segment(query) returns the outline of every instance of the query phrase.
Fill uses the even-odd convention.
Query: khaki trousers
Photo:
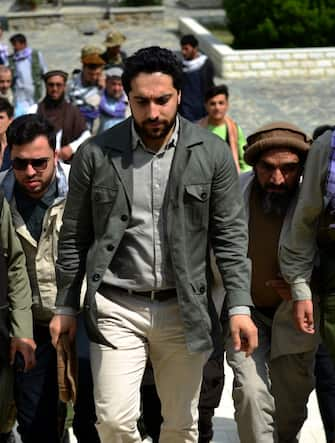
[[[227,361],[234,373],[233,396],[235,408],[235,419],[237,423],[239,436],[241,443],[298,443],[298,435],[307,416],[307,404],[309,396],[314,387],[314,369],[315,351],[296,354],[283,355],[270,361],[271,337],[271,320],[267,319],[263,321],[261,317],[253,314],[253,319],[258,329],[258,336],[259,346],[250,357],[246,358],[245,353],[235,352],[230,337],[226,343]]]
[[[91,361],[93,377],[98,431],[102,443],[140,443],[141,439],[137,427],[137,420],[140,414],[140,386],[148,355],[152,363],[157,389],[162,405],[162,414],[164,421],[161,428],[160,443],[196,443],[198,436],[197,424],[198,416],[198,402],[201,384],[203,367],[206,357],[204,353],[189,353],[186,347],[179,307],[175,299],[164,302],[151,301],[143,297],[124,294],[114,294],[108,299],[97,292],[96,296],[98,311],[98,327],[104,335],[117,349],[91,342]]]

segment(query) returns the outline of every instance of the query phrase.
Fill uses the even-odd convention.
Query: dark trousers
[[[213,437],[213,428],[212,419],[216,409],[219,405],[221,398],[224,385],[224,367],[223,356],[216,359],[210,359],[204,367],[203,374],[203,378],[198,408],[199,410],[199,423],[198,421],[199,436],[198,443],[209,443]],[[141,388],[142,404],[142,419],[145,431],[152,439],[153,443],[159,443],[160,427],[163,420],[161,413],[161,404],[154,384],[143,384]]]
[[[17,412],[18,430],[24,443],[60,443],[61,439],[60,433],[62,429],[61,423],[64,418],[64,407],[59,408],[56,352],[51,343],[48,327],[34,327],[34,337],[37,344],[36,354],[37,364],[33,369],[25,373],[21,371],[16,371],[15,390],[15,398],[17,406]],[[99,437],[94,424],[96,419],[93,395],[93,386],[89,361],[89,350],[87,336],[80,317],[77,338],[77,350],[79,363],[78,376],[78,395],[73,423],[73,429],[79,443],[100,443]]]
[[[199,420],[198,424],[199,434],[199,443],[209,443],[213,437],[213,428],[212,419],[215,413],[215,409],[219,406],[224,386],[224,361],[223,356],[217,359],[210,359],[205,365],[203,373],[203,378],[198,408],[199,410]]]
[[[316,390],[320,412],[326,435],[327,443],[333,443],[335,440],[335,369],[333,361],[328,352],[325,346],[321,344],[316,355],[315,368],[316,386]]]
[[[38,326],[34,328],[34,336],[37,346],[35,354],[37,363],[35,367],[26,373],[17,368],[15,379],[15,398],[17,409],[18,432],[20,433],[23,443],[59,443],[60,440],[58,426],[58,394],[56,353],[51,343],[48,328]]]
[[[78,384],[77,401],[74,407],[75,414],[73,421],[73,431],[79,443],[101,443],[95,425],[96,420],[95,407],[93,393],[93,383],[91,371],[89,352],[89,342],[85,328],[83,317],[81,314],[78,318],[78,327],[76,339],[78,363]]]

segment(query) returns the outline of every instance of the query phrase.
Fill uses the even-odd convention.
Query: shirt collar
[[[174,129],[170,137],[167,141],[157,152],[161,152],[164,150],[174,147],[176,147],[178,141],[180,124],[179,116],[177,115],[176,117]],[[132,134],[132,149],[135,150],[139,147],[147,151],[151,151],[150,149],[146,147],[144,143],[135,129],[134,120],[132,120],[131,130]]]

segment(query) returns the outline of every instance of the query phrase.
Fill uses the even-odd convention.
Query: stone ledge
[[[189,9],[195,8],[200,9],[221,8],[222,6],[222,0],[205,0],[207,1],[199,0],[178,0],[178,4]]]
[[[10,29],[20,29],[24,23],[25,28],[33,28],[37,25],[46,25],[60,21],[64,23],[76,25],[80,25],[84,19],[93,19],[100,20],[105,18],[107,12],[113,21],[132,22],[137,18],[142,21],[144,18],[158,20],[164,20],[164,6],[123,7],[111,7],[107,8],[102,6],[67,6],[56,8],[42,8],[35,11],[25,11],[9,12],[4,16],[7,18]]]
[[[273,78],[290,77],[295,78],[300,77],[333,77],[335,66],[335,47],[320,47],[288,49],[241,50],[234,50],[230,47],[220,42],[204,27],[195,20],[187,17],[183,17],[179,19],[179,32],[182,34],[192,34],[196,36],[199,41],[200,50],[210,57],[214,64],[215,70],[217,75],[226,79],[262,78],[272,76]]]

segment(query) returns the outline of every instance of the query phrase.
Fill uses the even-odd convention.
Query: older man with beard
[[[233,392],[239,435],[241,443],[293,443],[298,442],[297,436],[307,415],[306,403],[314,385],[313,364],[318,338],[298,331],[294,326],[293,313],[293,305],[288,286],[281,277],[278,259],[278,251],[290,228],[299,189],[299,184],[306,156],[310,146],[310,139],[298,127],[286,122],[275,122],[264,126],[248,137],[245,149],[245,160],[254,170],[241,175],[241,184],[249,220],[249,238],[248,255],[252,262],[252,271],[251,294],[255,306],[252,310],[252,317],[258,328],[259,347],[248,360],[243,353],[234,351],[229,338],[226,344],[227,359],[234,372],[234,388]]]
[[[48,120],[55,128],[57,132],[57,143],[56,148],[59,158],[66,161],[70,160],[78,148],[80,144],[90,137],[90,132],[87,128],[85,119],[77,107],[66,101],[65,96],[66,85],[68,74],[61,70],[53,70],[46,73],[43,77],[46,89],[46,95],[40,103],[30,110],[30,112],[35,112]]]

